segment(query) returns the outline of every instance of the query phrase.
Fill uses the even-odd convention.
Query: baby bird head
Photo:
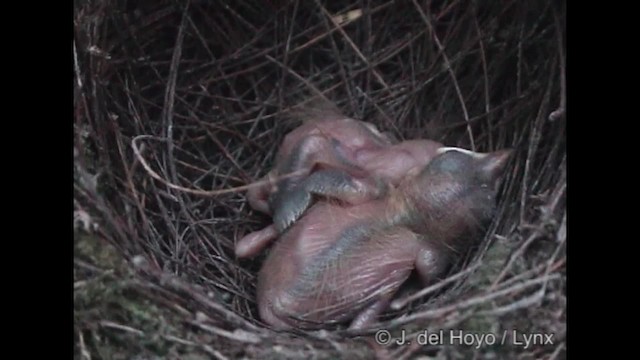
[[[495,198],[509,159],[513,151],[508,149],[487,153],[480,153],[452,147],[443,147],[437,150],[437,155],[413,180],[404,194],[408,201],[409,207],[413,213],[411,217],[417,231],[445,241],[458,237],[465,233],[483,228],[493,218],[496,202]]]
[[[464,184],[469,187],[479,187],[492,189],[495,193],[498,189],[499,182],[503,176],[509,159],[514,150],[508,149],[500,150],[488,153],[475,152],[455,147],[440,147],[436,152],[436,156],[430,166],[425,167],[422,175],[428,181],[434,181],[438,177],[448,177],[450,180]]]

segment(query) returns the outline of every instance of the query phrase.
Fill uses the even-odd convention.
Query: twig
[[[367,66],[372,72],[377,81],[384,87],[387,92],[391,93],[389,86],[382,77],[376,69],[372,67],[368,60],[362,53],[352,39],[348,36],[344,30],[342,25],[338,24],[334,16],[332,16],[320,2],[319,0],[316,0],[316,3],[326,17],[332,22],[334,26],[340,33],[356,54]]]
[[[108,270],[102,269],[91,264],[81,260],[77,258],[74,258],[74,265],[81,267],[90,271],[95,272],[102,274],[108,272],[112,272],[112,270]]]
[[[176,190],[195,195],[204,196],[216,196],[248,190],[248,189],[265,185],[273,181],[298,176],[304,174],[304,170],[301,170],[283,175],[277,177],[277,178],[258,181],[252,183],[248,185],[236,187],[224,190],[206,191],[186,188],[169,182],[163,178],[151,168],[141,154],[137,144],[138,140],[149,139],[160,141],[168,141],[164,139],[149,135],[139,135],[132,139],[132,147],[136,156],[149,175],[169,187]]]
[[[142,331],[129,326],[118,324],[114,322],[105,320],[103,320],[99,322],[99,324],[104,327],[116,329],[132,333],[138,336],[143,336],[146,334]]]
[[[190,323],[202,329],[237,342],[253,344],[257,344],[261,342],[260,338],[252,333],[238,331],[230,332],[219,328],[214,326],[207,325],[201,322],[197,321],[191,321]]]
[[[553,353],[549,356],[548,360],[554,360],[559,357],[560,354],[563,349],[564,351],[565,346],[565,342],[563,341],[557,346]]]
[[[86,360],[91,360],[91,356],[89,352],[86,347],[84,340],[84,337],[81,330],[78,331],[79,345],[80,349],[81,357]]]
[[[165,94],[165,100],[161,117],[165,123],[165,131],[164,136],[170,141],[167,141],[167,158],[171,179],[174,184],[177,180],[177,176],[174,159],[173,150],[174,152],[173,131],[173,109],[175,101],[175,89],[178,72],[178,68],[180,61],[184,36],[184,31],[188,17],[187,15],[187,11],[189,7],[190,1],[187,1],[183,13],[181,23],[178,29],[178,33],[172,57],[169,77]]]
[[[476,11],[476,7],[475,2],[473,8],[474,12],[473,15],[475,28],[478,35],[478,41],[480,50],[481,60],[483,72],[484,90],[485,110],[485,114],[487,118],[488,133],[489,139],[489,148],[493,150],[493,131],[491,111],[490,94],[489,90],[490,88],[488,74],[487,64],[482,32],[479,25]],[[466,120],[469,122],[472,120]]]
[[[565,62],[563,39],[562,40],[563,32],[561,28],[560,20],[556,10],[554,10],[554,22],[556,29],[556,37],[558,40],[558,49],[559,59],[560,75],[559,73],[560,81],[560,103],[558,108],[549,115],[549,120],[554,121],[564,116],[566,108],[566,76],[565,72],[566,67]]]
[[[541,288],[532,295],[515,301],[507,305],[501,306],[500,307],[485,311],[479,311],[478,315],[496,316],[500,316],[510,312],[516,311],[516,310],[530,307],[540,302],[543,298],[545,293],[545,289]]]
[[[78,56],[77,51],[76,42],[74,39],[73,43],[73,47],[74,65],[74,70],[76,75],[76,79],[78,86],[79,90],[83,90],[83,84],[81,76],[81,73],[78,60]]]
[[[214,349],[209,345],[203,345],[203,350],[213,356],[217,359],[222,360],[229,360],[229,358],[225,356],[221,353],[218,351]]]

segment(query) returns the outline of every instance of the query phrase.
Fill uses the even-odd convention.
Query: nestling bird
[[[320,329],[332,324],[348,322],[353,330],[367,327],[387,308],[395,293],[415,269],[424,286],[432,283],[445,273],[456,257],[466,249],[471,239],[478,238],[493,217],[499,181],[512,150],[504,150],[488,153],[478,153],[456,148],[443,148],[438,149],[436,157],[418,172],[400,182],[397,188],[391,187],[384,196],[351,206],[344,206],[328,201],[318,201],[280,237],[266,259],[258,276],[257,290],[259,314],[263,321],[278,329]],[[349,175],[343,172],[339,175],[349,180]],[[375,182],[362,182],[363,186]]]
[[[324,103],[319,106],[302,109],[297,116],[304,120],[304,124],[287,134],[277,154],[274,168],[265,177],[263,185],[252,188],[247,193],[248,202],[253,209],[273,216],[274,223],[261,230],[246,235],[236,245],[236,254],[239,258],[254,256],[298,219],[314,201],[314,196],[331,197],[353,206],[383,195],[389,186],[395,186],[410,173],[424,167],[443,144],[429,140],[412,140],[396,143],[391,136],[382,133],[372,124],[346,117],[330,104]],[[282,176],[292,173],[296,175],[277,179]]]

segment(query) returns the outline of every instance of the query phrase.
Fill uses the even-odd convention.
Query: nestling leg
[[[446,272],[449,261],[449,257],[448,253],[439,247],[427,243],[422,245],[422,248],[417,255],[415,267],[424,287],[431,285]]]
[[[270,178],[269,174],[260,180],[262,183],[248,189],[246,197],[249,204],[251,208],[255,210],[263,213],[268,215],[272,214],[268,201],[269,195],[272,188],[272,184],[268,181],[266,181]]]
[[[302,214],[312,205],[312,195],[318,195],[327,198],[339,200],[351,205],[360,204],[382,196],[386,191],[386,185],[381,181],[370,177],[359,179],[342,170],[336,169],[328,169],[318,171],[313,173],[299,185],[292,189],[290,193],[280,199],[279,205],[274,212],[274,223],[278,232],[282,232],[302,216]]]
[[[261,251],[272,241],[277,237],[278,233],[273,225],[270,225],[261,230],[253,232],[240,239],[237,243],[235,249],[236,256],[239,258],[243,258],[252,257]]]
[[[273,210],[277,209],[288,194],[313,172],[323,169],[341,169],[353,174],[364,173],[362,169],[354,163],[354,154],[337,140],[333,138],[320,134],[313,134],[305,137],[296,144],[289,154],[284,155],[278,165],[276,173],[281,176],[294,175],[278,180],[275,188],[277,189],[271,196],[272,200],[270,205]]]
[[[385,183],[378,179],[371,177],[357,178],[347,172],[337,169],[330,169],[319,171],[313,174],[304,182],[303,186],[308,192],[328,198],[332,198],[354,205],[360,204],[382,196],[387,190]]]
[[[280,199],[279,206],[275,210],[273,217],[274,227],[278,233],[282,233],[298,219],[300,218],[302,214],[311,205],[312,195],[302,186],[300,186],[295,188]]]
[[[390,293],[386,294],[361,312],[355,318],[351,323],[348,329],[350,331],[355,331],[365,329],[374,323],[375,323],[378,317],[388,306],[395,292]]]

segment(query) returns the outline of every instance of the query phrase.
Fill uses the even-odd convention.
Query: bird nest
[[[248,208],[245,187],[268,172],[284,135],[299,124],[283,115],[310,96],[322,95],[335,103],[348,116],[370,122],[401,139],[429,138],[453,146],[484,151],[511,148],[516,150],[500,191],[498,213],[479,248],[471,249],[444,281],[416,295],[401,293],[401,307],[383,316],[375,327],[395,338],[413,340],[411,345],[387,344],[389,357],[439,356],[443,358],[514,358],[563,357],[565,352],[566,166],[564,101],[564,2],[546,0],[534,2],[410,1],[139,1],[77,1],[75,7],[74,27],[75,93],[75,214],[80,233],[91,233],[101,240],[99,248],[113,246],[118,258],[126,259],[121,269],[107,274],[76,249],[76,281],[105,282],[109,276],[122,276],[116,290],[103,286],[101,295],[117,293],[134,300],[119,308],[102,295],[91,299],[109,303],[91,312],[82,285],[76,288],[76,350],[80,358],[131,358],[135,355],[183,358],[370,358],[375,354],[363,336],[353,337],[338,329],[309,332],[274,332],[258,319],[255,296],[256,274],[263,259],[237,260],[233,254],[237,239],[268,224],[271,219]],[[425,344],[424,331],[445,336]],[[140,316],[153,326],[140,325]],[[121,347],[109,354],[108,347]]]

